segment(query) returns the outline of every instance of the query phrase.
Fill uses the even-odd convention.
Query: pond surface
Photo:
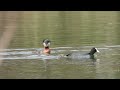
[[[119,41],[120,35],[120,12],[118,11],[61,11],[29,11],[14,12],[8,11],[2,12],[1,10],[0,17],[0,73],[0,79],[119,79],[120,77],[120,39]],[[95,59],[86,58],[74,59],[69,59],[60,55],[65,55],[72,52],[88,53],[92,47],[96,47],[101,53],[95,53]],[[51,40],[51,45],[50,47],[52,52],[49,56],[38,54],[32,52],[39,51],[43,50],[42,40],[47,38]]]

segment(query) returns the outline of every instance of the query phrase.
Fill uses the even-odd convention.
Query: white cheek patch
[[[43,44],[44,46],[48,46],[44,43]]]
[[[95,48],[98,53],[101,52],[96,48]]]
[[[50,46],[50,42],[47,44],[43,43],[43,44],[45,47]]]
[[[48,46],[50,46],[50,42],[49,41]]]

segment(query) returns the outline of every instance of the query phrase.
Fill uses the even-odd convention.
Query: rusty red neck
[[[49,47],[44,47],[44,51],[42,51],[46,54],[50,54],[50,50]]]

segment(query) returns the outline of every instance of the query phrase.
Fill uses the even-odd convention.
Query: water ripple
[[[61,47],[51,48],[52,50],[51,55],[47,56],[48,55],[42,55],[32,53],[35,51],[39,51],[43,49],[41,48],[28,48],[20,49],[22,48],[14,49],[1,49],[0,52],[0,56],[2,56],[0,59],[4,60],[8,59],[6,60],[10,59],[8,60],[19,59],[59,59],[61,54],[63,55],[67,53],[74,52],[87,52],[92,48],[90,47],[95,47],[93,46],[88,47],[90,48],[86,48],[86,46],[82,47],[78,48],[80,47],[76,48],[77,47]],[[120,49],[120,45],[115,45],[111,46],[107,46],[101,47],[97,46],[101,53],[102,56],[102,53],[106,52],[110,50],[114,50],[114,47],[118,49],[116,50],[120,50],[119,47]],[[119,53],[115,53],[117,52],[110,54],[112,55],[119,55]]]

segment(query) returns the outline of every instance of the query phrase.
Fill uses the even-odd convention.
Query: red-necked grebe
[[[50,47],[50,45],[51,41],[48,39],[44,39],[43,42],[44,49],[43,50],[43,54],[50,54],[51,51],[49,47]]]

